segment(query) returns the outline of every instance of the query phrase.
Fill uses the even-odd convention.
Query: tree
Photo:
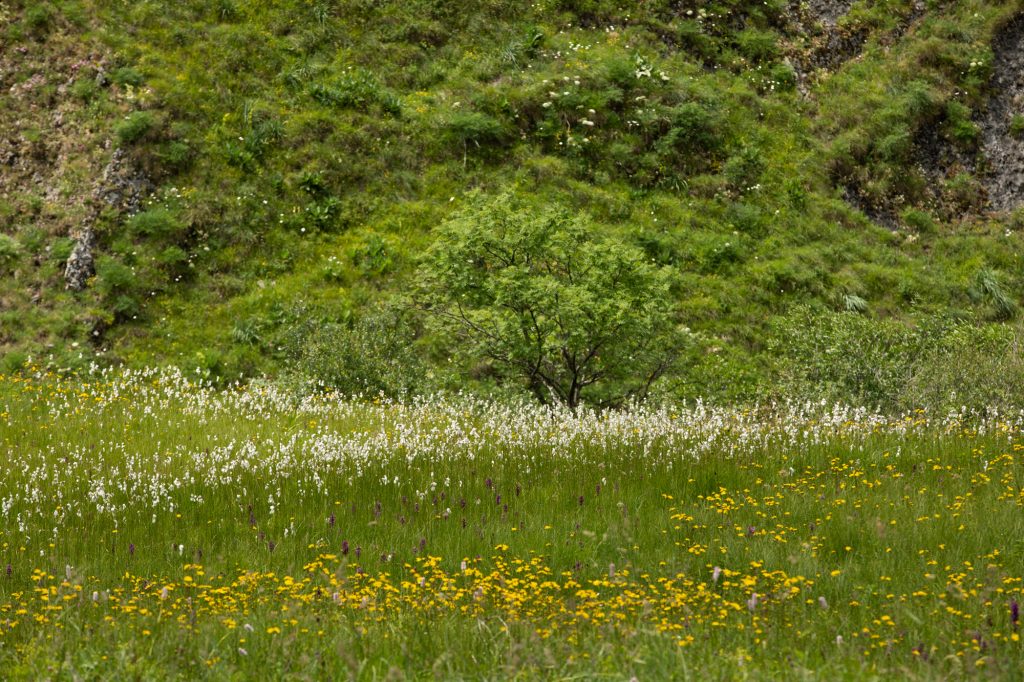
[[[489,201],[476,194],[465,208],[435,230],[434,241],[421,263],[417,303],[443,327],[457,334],[465,351],[486,359],[521,379],[542,403],[561,402],[576,409],[586,391],[604,405],[618,404],[630,397],[646,395],[654,381],[674,363],[682,346],[683,334],[673,320],[670,270],[652,265],[640,249],[607,237],[602,237],[584,215],[573,215],[564,210],[533,211],[521,207],[511,195],[505,194]]]

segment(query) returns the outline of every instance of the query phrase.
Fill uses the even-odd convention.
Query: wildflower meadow
[[[1023,414],[909,414],[895,419],[841,406],[785,404],[738,411],[701,404],[604,412],[494,403],[459,395],[398,401],[341,399],[329,395],[299,400],[268,385],[213,389],[169,371],[101,371],[75,380],[28,372],[0,379],[0,440],[7,455],[0,489],[0,668],[7,679],[121,679],[199,677],[217,679],[393,678],[830,679],[1014,677],[1024,665],[1019,610],[1024,584]]]

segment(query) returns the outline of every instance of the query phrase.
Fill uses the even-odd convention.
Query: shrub
[[[5,234],[0,233],[0,272],[2,272],[20,256],[21,252],[21,246],[15,238]]]
[[[723,174],[735,192],[743,194],[759,184],[767,165],[763,155],[757,147],[750,145],[746,145],[728,159],[723,167]]]
[[[480,112],[468,111],[453,113],[443,125],[443,133],[451,141],[461,145],[464,153],[468,151],[469,147],[482,148],[501,145],[507,138],[508,132],[502,122],[491,116]]]
[[[149,134],[156,126],[156,119],[153,114],[147,111],[137,111],[127,116],[115,126],[114,133],[122,145],[131,145],[137,143]]]
[[[55,20],[54,11],[50,5],[46,3],[31,3],[24,12],[24,22],[29,34],[35,37],[40,38],[44,37],[52,28]]]
[[[129,67],[119,67],[110,73],[110,80],[117,85],[137,87],[142,85],[144,81],[143,75],[133,68]]]
[[[896,321],[871,319],[855,312],[817,312],[805,307],[773,323],[773,332],[768,345],[770,350],[779,360],[779,387],[784,395],[805,399],[855,404],[895,411],[903,407],[903,392],[914,374],[918,362],[927,349],[934,347],[934,341],[942,332],[943,320],[916,327]]]
[[[354,324],[320,321],[305,315],[303,321],[290,329],[283,343],[288,364],[288,381],[304,392],[315,390],[328,390],[350,395],[361,394],[371,396],[383,394],[392,398],[430,390],[432,375],[415,351],[416,330],[408,316],[401,308],[392,308],[364,317]]]
[[[135,318],[139,313],[141,309],[139,298],[136,291],[136,277],[134,271],[128,266],[113,258],[107,257],[100,257],[96,265],[96,274],[97,288],[106,306],[114,315],[114,319],[123,321]]]
[[[1013,318],[1017,312],[1017,304],[1005,289],[998,273],[988,268],[983,268],[977,272],[969,289],[971,297],[990,308],[996,320],[1007,320]]]
[[[1020,139],[1024,139],[1024,115],[1018,114],[1014,114],[1011,118],[1008,128],[1009,134],[1015,138]]]
[[[769,62],[777,58],[779,54],[776,34],[770,31],[764,31],[753,28],[747,28],[737,33],[735,38],[738,51],[745,57],[755,63]]]
[[[139,213],[128,220],[128,227],[131,232],[140,237],[154,238],[161,241],[174,242],[181,241],[184,237],[188,227],[171,211],[162,207],[157,207]]]

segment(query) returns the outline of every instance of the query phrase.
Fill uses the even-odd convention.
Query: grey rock
[[[806,0],[807,8],[811,15],[827,27],[835,26],[839,19],[843,17],[850,9],[853,4],[853,0]]]
[[[137,168],[123,149],[117,148],[108,163],[94,192],[94,197],[101,202],[120,211],[133,215],[140,210],[142,201],[153,189],[153,185],[145,174]]]
[[[95,273],[95,263],[93,253],[95,246],[95,237],[92,227],[103,205],[111,207],[122,213],[133,215],[141,210],[142,202],[153,190],[153,184],[122,149],[118,148],[113,153],[93,191],[93,209],[74,246],[65,266],[65,282],[68,289],[78,291],[84,289],[88,281]]]
[[[1020,106],[1024,98],[1024,14],[1020,14],[998,33],[993,44],[995,58],[993,75],[990,84],[992,95],[986,112],[980,123],[985,157],[989,171],[985,178],[991,207],[998,211],[1012,210],[1024,202],[1024,141],[1011,134],[1011,123],[1015,115],[1024,115],[1024,107]]]
[[[67,289],[78,291],[84,289],[89,278],[95,274],[95,266],[93,252],[95,238],[91,228],[86,228],[76,242],[65,266],[65,280]]]

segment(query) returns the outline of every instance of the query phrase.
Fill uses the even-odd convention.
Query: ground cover
[[[71,380],[29,371],[0,379],[0,442],[7,454],[0,490],[0,666],[10,678],[432,678],[582,677],[707,679],[1012,677],[1024,661],[1018,626],[1023,587],[1021,414],[878,416],[866,410],[795,404],[726,410],[700,405],[579,413],[451,396],[397,402],[320,396],[298,400],[267,384],[212,391],[170,371],[102,372]]]

